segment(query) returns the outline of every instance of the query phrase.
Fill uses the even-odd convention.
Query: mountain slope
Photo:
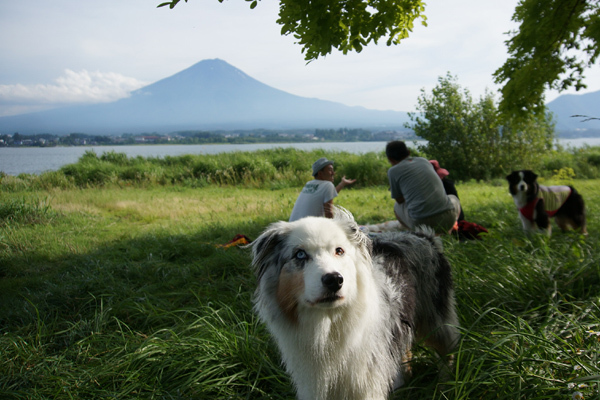
[[[61,108],[42,112],[0,118],[0,132],[41,133],[66,134],[72,132],[81,132],[93,134],[111,134],[151,132],[166,133],[179,130],[196,129],[243,129],[266,128],[270,129],[363,127],[400,128],[407,119],[406,112],[368,110],[362,107],[349,107],[338,103],[296,96],[263,84],[222,60],[215,59],[202,61],[183,71],[133,92],[130,97],[110,103]]]
[[[557,122],[556,129],[560,132],[578,132],[582,135],[586,136],[586,131],[600,131],[600,120],[592,120],[583,122],[584,118],[576,117],[572,117],[575,115],[585,115],[589,117],[593,117],[600,118],[600,91],[579,95],[570,94],[562,95],[551,102],[547,104],[548,109],[554,113]]]

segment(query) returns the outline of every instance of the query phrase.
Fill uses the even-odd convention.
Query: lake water
[[[93,150],[99,155],[105,152],[113,151],[127,154],[128,157],[154,157],[175,156],[187,154],[215,154],[238,151],[252,151],[275,148],[286,148],[291,147],[303,150],[323,149],[327,150],[344,151],[356,154],[362,154],[370,152],[379,152],[385,149],[386,142],[328,142],[326,143],[278,143],[230,145],[226,144],[188,145],[146,145],[124,146],[92,146],[70,147],[51,147],[47,148],[37,147],[26,148],[0,147],[0,171],[10,175],[17,175],[21,173],[39,174],[43,172],[57,170],[65,165],[75,163],[87,150]],[[580,139],[558,140],[564,146],[580,147],[585,145],[600,146],[600,138],[584,138]],[[413,141],[407,141],[408,145],[412,146]]]

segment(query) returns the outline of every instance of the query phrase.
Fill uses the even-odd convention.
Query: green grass
[[[251,297],[255,286],[248,249],[216,247],[240,232],[254,239],[268,223],[288,217],[299,189],[286,187],[261,189],[227,186],[152,185],[120,188],[118,184],[101,187],[51,187],[47,189],[14,188],[0,195],[0,398],[29,399],[205,399],[292,399],[295,393],[281,366],[275,345],[252,311]],[[441,381],[437,379],[436,357],[425,348],[417,347],[412,377],[396,398],[475,399],[568,399],[578,390],[588,399],[599,397],[600,363],[600,269],[600,180],[577,180],[573,183],[586,199],[590,232],[587,237],[556,231],[552,237],[522,234],[515,208],[503,182],[487,184],[465,183],[457,186],[468,221],[480,223],[491,231],[484,240],[459,242],[450,237],[443,238],[447,254],[453,266],[462,339],[457,350],[454,374]],[[343,190],[335,202],[353,212],[359,223],[374,223],[392,219],[392,201],[385,186]]]

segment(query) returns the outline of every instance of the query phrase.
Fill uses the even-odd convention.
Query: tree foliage
[[[369,42],[377,43],[385,37],[387,45],[396,44],[408,36],[413,29],[415,20],[421,18],[422,24],[426,26],[426,17],[424,16],[425,4],[423,0],[280,0],[278,24],[282,26],[281,31],[282,35],[293,35],[300,45],[307,61],[311,61],[331,53],[334,48],[340,50],[345,54],[350,51],[360,52]],[[170,0],[159,5],[159,7],[168,6],[173,9],[181,0]],[[250,3],[250,8],[256,8],[258,0],[244,0]]]
[[[454,179],[486,179],[499,177],[513,169],[520,168],[534,168],[538,165],[541,155],[552,147],[554,136],[554,124],[549,115],[533,116],[523,119],[504,120],[492,94],[488,92],[475,103],[467,89],[462,90],[457,82],[457,78],[448,73],[445,77],[438,78],[438,84],[429,96],[422,88],[416,108],[418,112],[409,114],[412,124],[407,122],[406,127],[414,130],[415,134],[428,141],[427,144],[419,146],[419,150],[436,159],[446,168],[450,170]]]
[[[507,61],[494,74],[496,82],[504,85],[501,90],[502,94],[501,111],[508,115],[523,116],[532,113],[544,113],[544,89],[563,90],[573,86],[578,90],[585,87],[583,71],[595,63],[600,53],[600,2],[596,0],[521,0],[516,9],[512,19],[520,24],[518,30],[511,33],[512,37],[506,42],[509,54]]]

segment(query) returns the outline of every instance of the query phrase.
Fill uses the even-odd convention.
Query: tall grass
[[[32,224],[37,222],[50,220],[54,214],[53,211],[49,205],[47,198],[43,199],[38,199],[28,200],[24,197],[20,198],[11,198],[4,201],[0,202],[0,226],[18,223]]]
[[[124,153],[106,152],[100,155],[88,150],[77,163],[64,166],[59,171],[47,172],[38,176],[23,174],[16,177],[0,175],[0,191],[15,192],[26,190],[43,190],[100,187],[130,187],[171,186],[197,188],[212,186],[242,186],[247,188],[280,189],[301,186],[311,178],[311,165],[317,158],[326,157],[335,161],[337,180],[344,176],[358,179],[354,187],[358,188],[387,185],[386,171],[390,167],[383,151],[360,154],[320,150],[304,151],[291,148],[278,148],[253,152],[239,152],[210,155],[190,155],[155,157],[127,157]],[[590,179],[600,178],[600,148],[585,147],[578,149],[562,149],[548,153],[541,162],[544,167],[537,173],[547,178],[559,175]],[[412,150],[414,155],[425,156],[416,150]],[[504,176],[492,177],[501,180]]]
[[[252,294],[255,286],[248,249],[218,247],[240,232],[254,239],[269,222],[288,218],[299,188],[257,189],[225,185],[196,188],[183,185],[128,187],[91,185],[82,189],[24,190],[2,193],[2,210],[11,210],[0,221],[0,398],[29,399],[108,399],[201,399],[293,399],[294,392],[271,338],[252,312]],[[446,378],[437,378],[437,357],[424,347],[416,347],[412,376],[393,398],[472,399],[568,399],[578,390],[588,399],[598,398],[600,339],[600,180],[575,180],[574,184],[587,201],[590,234],[586,238],[573,233],[556,232],[552,237],[522,234],[515,208],[503,182],[488,184],[470,182],[457,185],[467,219],[485,226],[490,232],[482,241],[460,241],[444,236],[445,253],[452,262],[462,337],[455,354],[455,368]],[[344,191],[335,201],[353,212],[359,223],[374,223],[392,219],[392,201],[385,185]],[[281,152],[279,168],[309,160],[296,160]],[[358,161],[340,159],[340,168],[365,169]]]

